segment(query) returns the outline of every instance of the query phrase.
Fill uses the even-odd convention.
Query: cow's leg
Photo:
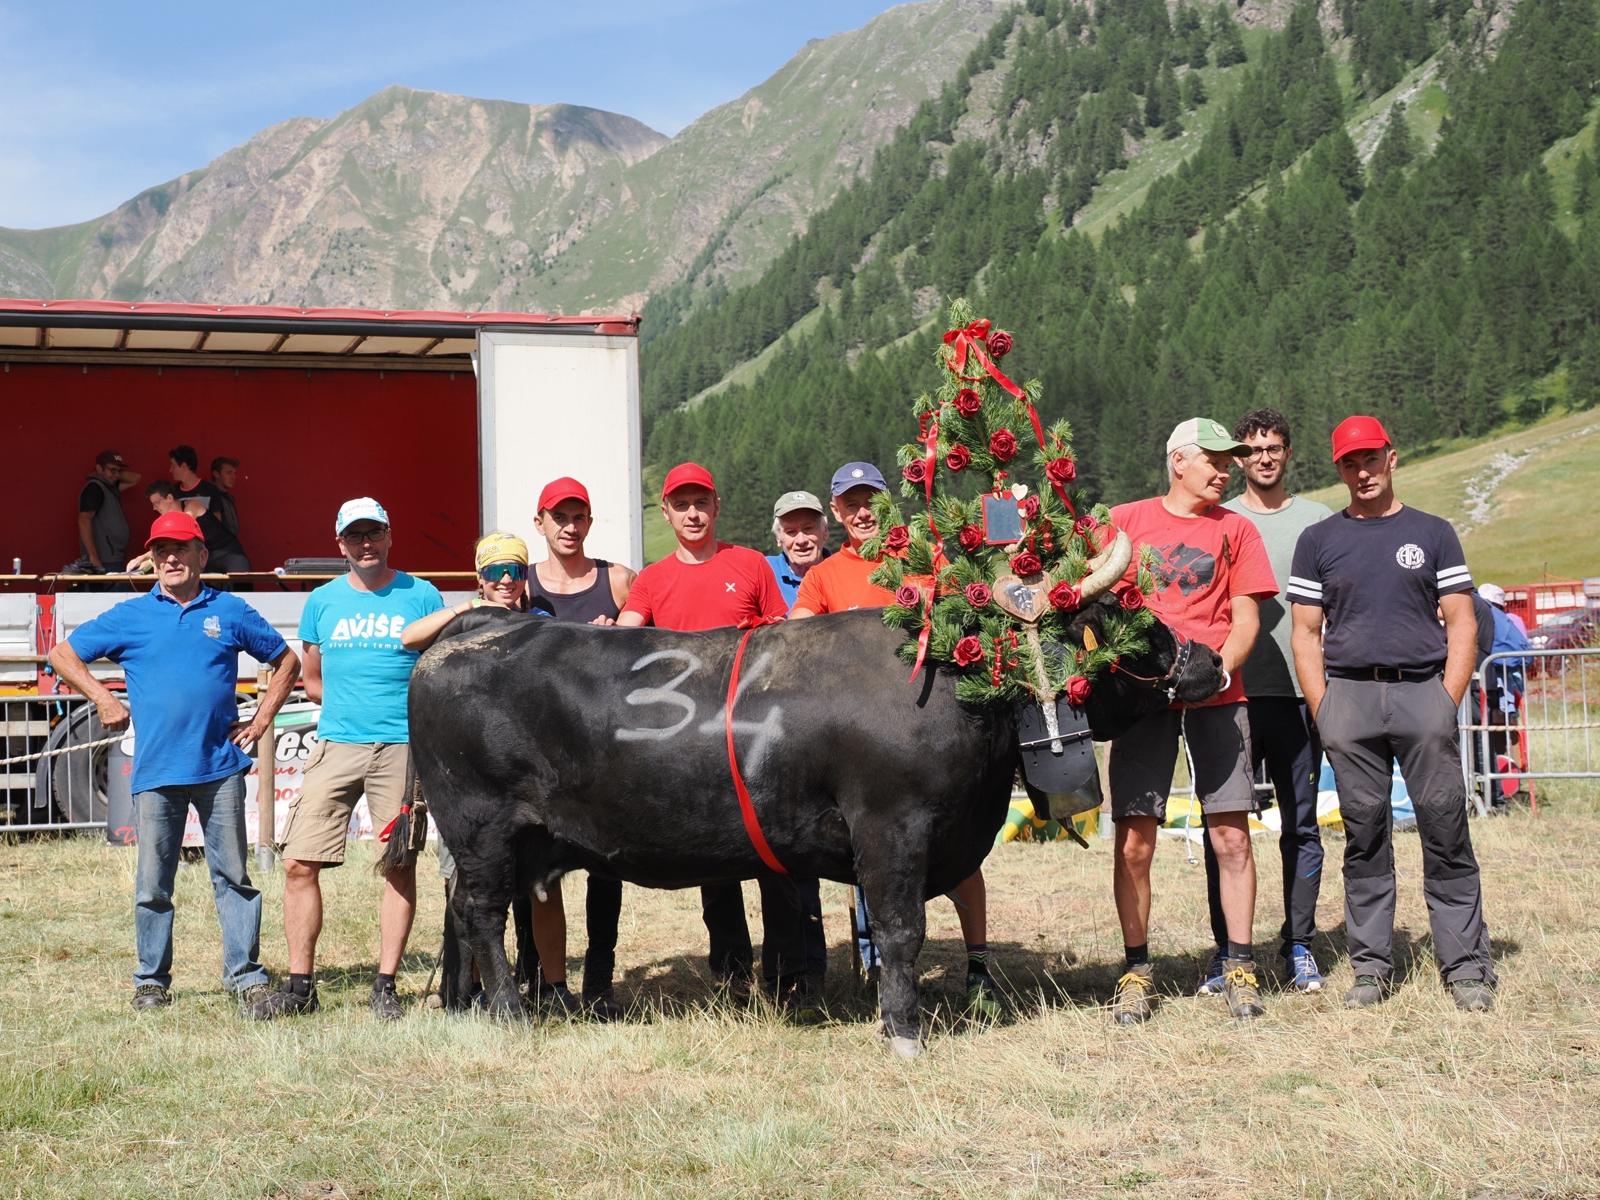
[[[866,854],[857,853],[857,873],[873,922],[873,932],[880,956],[879,989],[883,1030],[892,1053],[910,1059],[920,1052],[919,1021],[916,964],[925,936],[926,851],[923,847],[911,848],[908,839],[896,839],[884,831],[879,836],[865,835],[859,843],[874,848]]]
[[[463,953],[464,916],[458,911],[456,882],[454,876],[446,885],[446,902],[443,945],[440,964],[441,980],[440,998],[448,1011],[462,1011],[470,1007],[473,987],[472,962],[470,955]]]
[[[458,854],[456,887],[452,905],[461,930],[476,964],[490,1014],[502,1018],[521,1016],[523,1009],[514,974],[505,949],[505,928],[515,886],[512,856],[508,846],[502,853],[476,856],[469,866],[463,855]]]
[[[524,990],[531,997],[535,990],[535,980],[539,962],[535,946],[533,927],[533,904],[531,895],[519,889],[512,897],[512,915],[516,944],[516,953],[514,977],[518,988]]]

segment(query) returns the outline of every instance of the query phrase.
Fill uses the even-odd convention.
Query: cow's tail
[[[399,815],[377,836],[388,845],[375,864],[376,873],[386,877],[394,872],[414,865],[418,855],[426,843],[428,823],[427,806],[412,759],[408,764],[403,803]]]

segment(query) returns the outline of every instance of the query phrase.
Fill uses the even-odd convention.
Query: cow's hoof
[[[890,1052],[896,1057],[906,1060],[911,1060],[916,1058],[920,1055],[922,1047],[919,1038],[896,1036],[891,1036],[887,1039]]]

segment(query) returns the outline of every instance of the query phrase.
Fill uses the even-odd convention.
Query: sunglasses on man
[[[486,582],[496,583],[508,580],[513,581],[522,581],[527,578],[528,568],[523,564],[512,562],[489,564],[479,570],[479,578]]]

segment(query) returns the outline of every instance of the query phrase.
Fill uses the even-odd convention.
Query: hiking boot
[[[536,990],[536,1007],[545,1016],[553,1018],[577,1018],[583,1014],[583,1005],[567,986],[565,982],[555,983],[548,983],[541,980]]]
[[[265,990],[251,1003],[241,1009],[241,1015],[247,1020],[270,1020],[284,1016],[316,1013],[320,1007],[315,984],[303,995],[294,991],[286,979],[277,990]]]
[[[1344,1003],[1347,1008],[1362,1008],[1374,1006],[1385,999],[1389,991],[1389,985],[1383,978],[1372,975],[1358,975],[1353,986],[1345,993]]]
[[[968,1019],[976,1023],[990,1025],[999,1023],[1004,1015],[1004,1007],[1002,999],[991,976],[986,973],[973,972],[967,975],[965,1011]]]
[[[1265,1010],[1261,1000],[1255,965],[1252,960],[1230,959],[1225,962],[1224,981],[1224,994],[1230,1016],[1237,1019],[1249,1019],[1263,1015]]]
[[[1196,988],[1195,994],[1199,996],[1209,996],[1222,995],[1224,991],[1225,950],[1218,946],[1205,968],[1200,981]]]
[[[1482,979],[1464,979],[1450,982],[1449,987],[1456,1007],[1463,1012],[1487,1012],[1492,1008],[1494,999],[1492,986]]]
[[[270,990],[264,982],[247,986],[238,990],[235,995],[241,1017],[247,1016],[247,1010],[260,1001],[268,994]]]
[[[586,989],[583,994],[583,1005],[591,1020],[601,1023],[612,1023],[623,1020],[625,1014],[623,1007],[616,1001],[612,987],[608,986],[601,991],[591,992]]]
[[[1153,969],[1147,962],[1130,968],[1119,978],[1111,1007],[1111,1015],[1114,1022],[1123,1025],[1135,1025],[1148,1020],[1153,1012],[1153,996],[1154,990]]]
[[[381,1021],[390,1021],[402,1019],[405,1011],[393,981],[374,985],[369,1002],[369,1006],[374,1016]]]
[[[1289,948],[1286,958],[1286,968],[1290,990],[1306,994],[1320,992],[1323,987],[1323,978],[1310,947],[1302,944],[1293,944]]]
[[[825,1019],[821,998],[822,990],[820,981],[810,975],[802,975],[781,982],[777,989],[777,1003],[789,1022],[802,1026],[821,1024]]]
[[[156,984],[144,984],[136,987],[130,1004],[135,1011],[144,1011],[169,1005],[173,1002],[169,988]]]

